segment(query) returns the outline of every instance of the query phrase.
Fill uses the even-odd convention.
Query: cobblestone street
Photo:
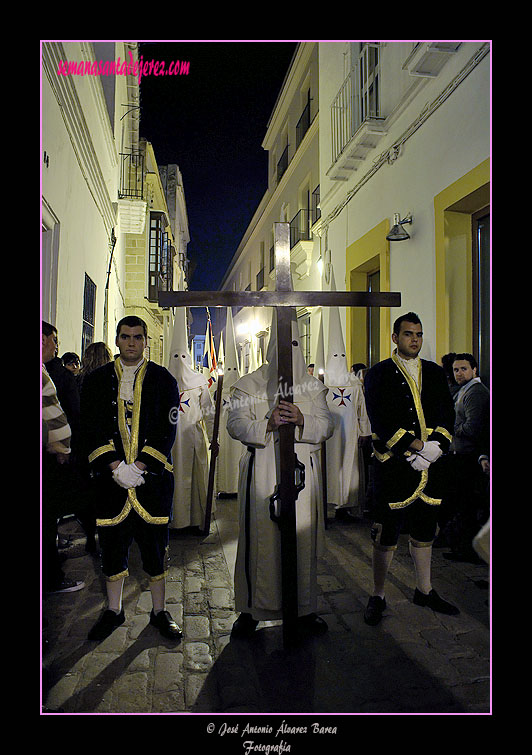
[[[104,585],[97,558],[85,553],[82,531],[74,519],[61,525],[61,532],[73,540],[64,566],[68,577],[85,580],[86,588],[76,593],[46,596],[43,609],[47,646],[43,653],[43,708],[50,713],[185,713],[254,714],[489,713],[490,705],[489,566],[447,562],[439,549],[434,550],[433,585],[442,596],[459,606],[460,616],[443,616],[413,604],[414,574],[406,540],[403,535],[390,572],[386,613],[379,627],[366,626],[362,615],[372,586],[369,523],[328,522],[326,556],[319,564],[320,614],[330,626],[327,635],[309,640],[291,652],[283,650],[280,622],[261,623],[252,640],[229,640],[234,614],[232,579],[236,545],[236,500],[220,501],[208,538],[180,531],[170,541],[171,562],[167,584],[167,608],[185,632],[179,645],[163,638],[149,622],[151,595],[141,568],[136,546],[132,546],[130,573],[124,588],[125,623],[99,644],[87,640],[87,634],[104,606]]]

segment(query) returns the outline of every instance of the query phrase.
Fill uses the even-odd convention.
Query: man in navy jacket
[[[84,443],[91,470],[96,518],[109,606],[89,634],[89,639],[102,640],[125,620],[122,604],[122,588],[128,569],[129,548],[133,538],[139,544],[144,571],[149,575],[153,606],[150,620],[167,638],[180,639],[181,631],[165,607],[165,582],[168,539],[168,525],[172,510],[173,484],[171,453],[175,437],[179,397],[177,381],[166,369],[144,358],[147,336],[146,324],[139,318],[131,315],[118,322],[116,344],[121,354],[114,361],[99,368],[87,376],[83,384],[81,400],[81,423]]]
[[[397,318],[392,338],[397,347],[392,357],[377,364],[368,371],[364,382],[366,405],[371,424],[375,462],[374,469],[375,519],[372,529],[374,593],[369,600],[364,617],[367,624],[378,625],[386,608],[385,581],[400,534],[406,528],[410,535],[409,547],[416,569],[416,585],[414,603],[448,614],[458,614],[458,609],[444,601],[431,586],[431,566],[432,544],[436,534],[438,509],[444,494],[444,470],[441,461],[451,442],[454,422],[454,408],[444,372],[437,364],[418,358],[424,340],[419,316],[411,312]]]

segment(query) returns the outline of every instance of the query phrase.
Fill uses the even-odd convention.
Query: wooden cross
[[[275,307],[277,312],[278,383],[282,390],[282,396],[291,401],[293,384],[291,323],[296,315],[295,308],[308,306],[385,307],[398,307],[401,303],[401,293],[390,292],[292,291],[290,271],[290,232],[288,223],[275,223],[275,255],[276,291],[187,291],[159,292],[159,307],[187,306],[192,307],[231,307]],[[290,423],[279,427],[280,457],[281,462],[278,495],[280,502],[280,517],[282,586],[283,640],[285,648],[294,645],[298,637],[297,627],[298,609],[297,580],[297,555],[295,503],[298,493],[296,482],[296,458],[294,446],[294,425]]]

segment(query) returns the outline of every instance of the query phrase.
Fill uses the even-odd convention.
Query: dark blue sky
[[[194,271],[189,282],[190,290],[216,290],[267,187],[267,154],[261,147],[268,123],[298,42],[156,42],[139,43],[139,55],[145,60],[164,60],[167,68],[172,61],[186,61],[190,63],[188,76],[146,76],[141,79],[141,106],[140,135],[152,143],[158,164],[177,163],[182,173],[188,215],[190,238],[188,252]]]

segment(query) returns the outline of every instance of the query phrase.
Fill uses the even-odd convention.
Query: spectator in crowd
[[[453,372],[458,389],[454,396],[455,416],[453,439],[449,461],[449,480],[452,486],[450,490],[448,516],[450,520],[446,527],[446,537],[452,552],[443,554],[446,559],[456,561],[478,562],[478,557],[472,546],[473,538],[489,517],[489,501],[487,476],[483,473],[483,466],[489,465],[488,458],[490,423],[490,393],[478,375],[478,365],[473,355],[469,353],[456,353],[453,362]]]
[[[455,396],[454,395],[459,389],[454,377],[453,368],[453,362],[456,356],[454,352],[452,352],[442,356],[441,362],[444,370],[451,395]]]
[[[43,321],[42,332],[42,412],[43,434],[42,463],[42,505],[41,520],[43,588],[45,592],[54,593],[73,592],[81,589],[85,586],[83,581],[66,579],[62,569],[57,543],[57,526],[59,518],[69,512],[65,511],[65,499],[62,493],[71,453],[71,429],[57,396],[56,388],[47,371],[45,365],[54,359],[57,349],[57,333],[56,328]]]
[[[64,367],[77,377],[79,373],[80,369],[80,361],[79,357],[76,353],[72,352],[65,352],[61,358]]]

